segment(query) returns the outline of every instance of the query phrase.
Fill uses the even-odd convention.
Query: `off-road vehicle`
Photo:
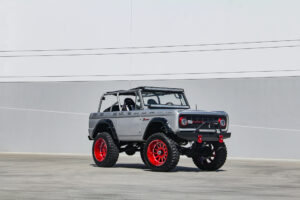
[[[220,111],[209,112],[198,110],[191,110],[183,89],[176,88],[148,87],[144,86],[131,89],[108,92],[102,95],[99,105],[98,112],[91,113],[89,117],[89,139],[94,140],[92,150],[95,163],[101,167],[111,167],[115,165],[121,152],[132,155],[139,151],[142,159],[146,166],[155,171],[169,171],[176,167],[179,160],[180,155],[185,155],[192,158],[195,165],[202,170],[216,170],[223,166],[226,160],[227,154],[227,150],[223,140],[232,136],[228,131],[229,119],[227,113]]]

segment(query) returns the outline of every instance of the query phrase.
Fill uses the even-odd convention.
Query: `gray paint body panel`
[[[227,122],[228,120],[228,116],[226,112],[220,111],[216,112],[198,111],[191,110],[161,109],[143,109],[145,110],[127,111],[106,112],[100,113],[91,113],[90,117],[89,130],[89,136],[93,139],[94,130],[100,121],[104,119],[108,119],[112,120],[118,136],[119,141],[143,141],[143,137],[146,131],[147,127],[153,118],[164,118],[168,123],[169,127],[175,134],[181,131],[193,131],[197,130],[192,128],[186,129],[179,129],[178,124],[179,114],[196,115],[214,115],[227,116]],[[212,130],[201,129],[202,132],[216,132]],[[147,118],[149,120],[143,120],[143,118]],[[227,132],[227,128],[222,130]],[[227,125],[228,128],[228,122]]]
[[[91,138],[93,138],[94,130],[100,120],[105,119],[109,119],[113,120],[119,140],[122,141],[131,141],[129,140],[138,141],[143,141],[143,138],[146,128],[153,118],[164,117],[169,123],[170,127],[178,129],[177,123],[175,123],[178,118],[178,112],[175,110],[152,110],[144,109],[146,110],[126,111],[109,112],[99,113],[91,113],[90,117],[89,130],[89,134]],[[143,120],[143,118],[147,118],[149,120]],[[129,113],[133,113],[130,116]]]

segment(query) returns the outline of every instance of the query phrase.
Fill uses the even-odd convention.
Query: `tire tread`
[[[179,161],[180,155],[180,153],[178,149],[177,144],[175,141],[168,137],[163,133],[155,133],[148,138],[144,147],[143,152],[146,166],[148,166],[151,170],[156,171],[161,171],[163,172],[170,171],[176,167]],[[147,148],[149,143],[155,139],[161,139],[165,142],[169,149],[169,155],[167,160],[166,163],[161,166],[155,166],[150,163],[149,162],[147,156]]]
[[[119,155],[119,148],[118,148],[110,134],[106,132],[102,132],[97,135],[94,141],[93,147],[92,152],[93,150],[93,158],[97,166],[102,167],[113,167],[116,163],[118,159]],[[94,155],[94,149],[95,141],[100,138],[102,138],[106,141],[107,145],[107,154],[105,159],[101,162],[97,161]]]
[[[216,144],[216,155],[215,159],[212,163],[208,164],[205,165],[200,162],[199,157],[202,155],[196,154],[196,155],[192,157],[194,163],[199,169],[207,171],[215,171],[219,169],[223,166],[226,161],[227,155],[227,149],[225,143],[214,143],[215,146]]]

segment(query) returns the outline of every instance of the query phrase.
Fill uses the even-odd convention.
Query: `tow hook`
[[[197,141],[198,143],[202,143],[202,135],[198,135],[198,140]]]
[[[223,135],[219,135],[219,143],[223,143]]]

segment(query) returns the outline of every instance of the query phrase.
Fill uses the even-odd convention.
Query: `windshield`
[[[179,92],[167,92],[163,91],[163,92],[158,91],[148,92],[145,91],[141,93],[144,101],[144,105],[147,106],[152,105],[156,105],[175,106],[187,106],[187,103],[184,97],[183,93]]]

